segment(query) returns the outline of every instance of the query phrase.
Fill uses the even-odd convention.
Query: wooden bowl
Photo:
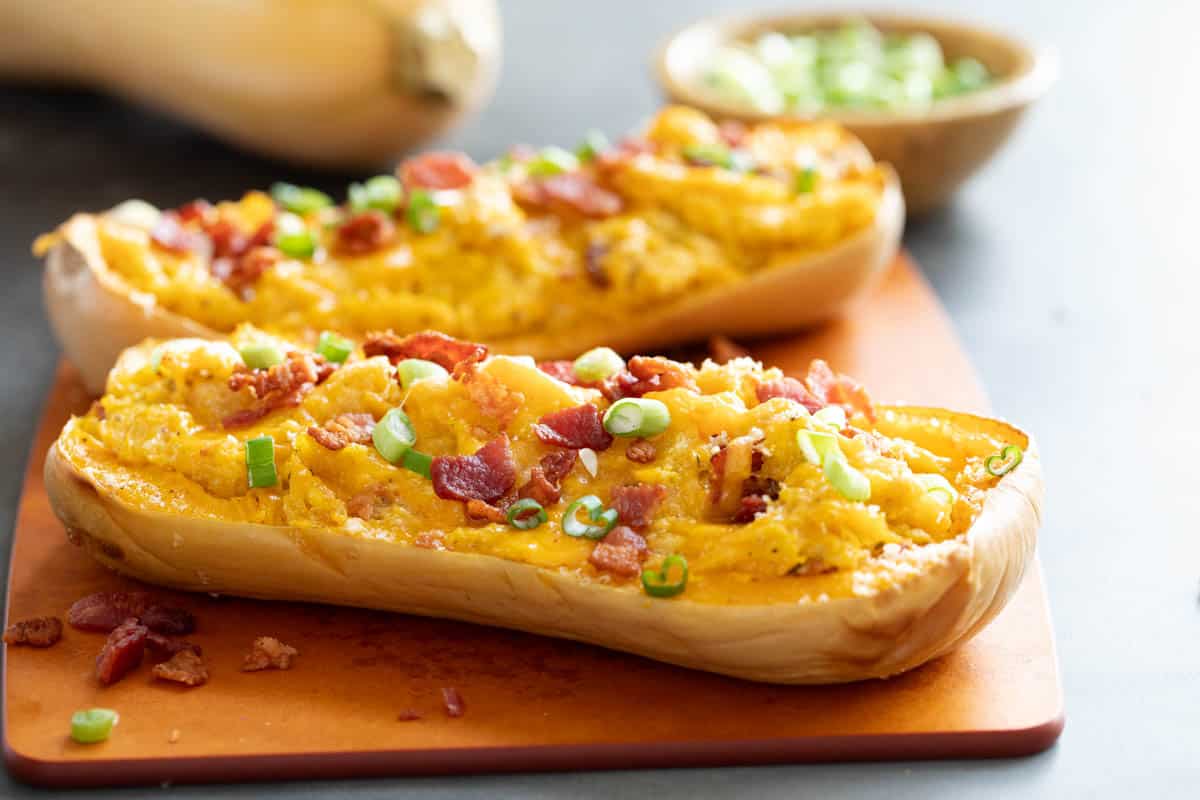
[[[948,60],[970,55],[983,63],[997,80],[986,89],[939,101],[926,110],[897,112],[849,110],[831,110],[823,115],[842,124],[862,140],[877,160],[890,162],[899,174],[909,214],[918,215],[944,204],[958,187],[993,156],[1012,132],[1025,109],[1048,89],[1057,74],[1051,53],[993,31],[941,19],[881,13],[822,12],[764,16],[713,17],[697,21],[672,35],[661,49],[656,60],[657,78],[671,101],[696,107],[717,118],[759,122],[775,116],[717,98],[702,85],[702,73],[713,51],[730,40],[751,40],[771,30],[791,34],[838,26],[854,15],[865,19],[884,32],[909,33],[926,32],[938,40]]]

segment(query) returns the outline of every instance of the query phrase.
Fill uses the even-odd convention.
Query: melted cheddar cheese
[[[580,324],[620,321],[834,246],[873,224],[886,177],[859,142],[833,123],[772,123],[750,128],[738,148],[757,166],[749,171],[694,163],[683,156],[689,147],[721,144],[719,127],[697,111],[677,107],[664,110],[651,121],[643,136],[654,150],[615,160],[597,177],[598,167],[584,165],[580,171],[622,200],[622,211],[600,219],[521,206],[517,189],[531,180],[522,162],[487,164],[463,190],[437,192],[441,220],[433,232],[417,233],[397,214],[395,240],[378,250],[350,256],[337,247],[337,208],[310,213],[306,221],[320,242],[312,259],[285,259],[265,271],[248,292],[236,292],[214,275],[208,256],[175,253],[153,245],[147,231],[103,215],[97,230],[105,267],[134,291],[150,294],[160,306],[225,334],[245,322],[297,341],[312,342],[321,330],[334,330],[358,338],[369,331],[438,329],[457,337],[490,343],[533,333],[551,338]],[[277,212],[271,198],[253,191],[239,201],[219,204],[215,213],[250,234]],[[812,168],[819,177],[812,191],[795,190],[796,171]]]
[[[417,449],[433,455],[468,455],[504,432],[510,441],[521,484],[541,457],[556,449],[535,437],[532,426],[545,414],[590,403],[608,407],[598,390],[565,384],[540,370],[526,357],[493,356],[478,366],[473,380],[488,385],[487,397],[505,399],[503,414],[465,381],[451,378],[418,381],[405,392],[387,358],[354,356],[292,408],[277,409],[247,429],[226,430],[221,421],[254,401],[247,390],[232,391],[226,381],[241,365],[237,343],[263,340],[265,334],[245,327],[229,343],[184,339],[127,350],[109,377],[106,393],[91,413],[70,420],[59,441],[60,452],[102,491],[135,508],[217,520],[336,530],[346,536],[389,540],[400,546],[436,546],[578,573],[584,579],[637,584],[598,570],[587,561],[595,542],[563,533],[562,512],[573,499],[593,493],[607,504],[615,486],[660,483],[667,491],[646,532],[649,568],[670,554],[683,554],[690,565],[689,600],[743,604],[849,593],[868,561],[889,549],[925,546],[960,536],[970,527],[995,479],[983,468],[983,460],[1006,444],[1004,426],[968,428],[937,417],[883,409],[874,425],[856,414],[839,442],[848,462],[870,479],[869,501],[848,501],[802,453],[795,434],[816,424],[797,404],[780,397],[758,402],[755,387],[782,375],[748,358],[687,368],[700,392],[678,387],[645,395],[667,405],[672,420],[666,431],[650,439],[657,454],[650,463],[637,463],[625,455],[629,440],[619,438],[599,454],[594,475],[578,461],[562,483],[562,500],[546,509],[550,520],[531,531],[467,520],[462,502],[437,498],[429,479],[384,460],[371,444],[352,444],[335,451],[322,446],[307,431],[345,413],[370,413],[375,419],[401,405],[417,431]],[[761,440],[761,475],[778,481],[779,495],[752,522],[736,523],[712,504],[713,456],[722,445],[749,434]],[[248,488],[244,442],[262,434],[273,437],[279,482],[271,488]],[[916,475],[942,475],[957,490],[957,499],[927,490]],[[388,498],[367,515],[353,516],[353,499],[365,493]],[[819,562],[822,574],[798,576],[796,569]]]

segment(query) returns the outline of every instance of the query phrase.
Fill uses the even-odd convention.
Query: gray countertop
[[[955,794],[974,798],[1193,797],[1200,793],[1200,529],[1192,505],[1200,431],[1191,419],[1200,385],[1200,340],[1196,330],[1200,175],[1196,158],[1200,127],[1194,80],[1200,72],[1200,3],[943,0],[922,6],[995,24],[1056,45],[1062,61],[1062,79],[999,158],[944,211],[910,227],[905,239],[948,307],[999,412],[1037,433],[1046,456],[1048,504],[1040,546],[1060,649],[1068,723],[1058,746],[1034,758],[1011,760],[426,778],[174,789],[181,796],[328,798],[475,797],[590,797],[923,798]],[[105,208],[131,195],[169,206],[199,195],[218,198],[283,177],[340,190],[348,176],[308,176],[239,155],[179,126],[90,94],[0,88],[0,330],[0,531],[10,532],[29,443],[57,355],[40,308],[39,273],[28,244],[78,208]],[[651,113],[659,100],[647,72],[648,54],[667,32],[711,8],[735,8],[738,2],[563,2],[505,1],[505,67],[496,98],[481,118],[447,142],[486,159],[511,142],[572,142],[592,126],[620,132]],[[162,789],[96,791],[104,797],[161,797]],[[44,796],[4,777],[8,796]]]

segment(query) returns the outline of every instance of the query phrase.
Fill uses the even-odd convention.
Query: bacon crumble
[[[574,370],[574,362],[569,360],[558,360],[554,361],[542,361],[537,364],[538,369],[556,379],[568,384],[578,386],[583,385],[576,376]]]
[[[522,498],[531,498],[544,507],[552,505],[561,499],[561,483],[574,466],[577,459],[577,451],[568,449],[549,453],[543,456],[538,464],[531,470],[530,479],[518,490],[517,497]]]
[[[611,279],[603,265],[603,261],[609,250],[609,246],[602,242],[590,242],[584,252],[584,266],[585,274],[591,283],[601,289],[608,289],[611,285]]]
[[[810,392],[802,382],[792,377],[785,377],[780,379],[763,382],[756,387],[756,396],[760,403],[779,397],[799,403],[811,413],[816,411],[823,407],[824,403]]]
[[[223,428],[232,429],[248,426],[275,410],[281,408],[298,406],[306,395],[338,369],[319,354],[289,351],[284,362],[265,369],[252,369],[240,364],[227,381],[228,389],[235,392],[247,387],[258,402],[250,408],[236,412],[222,420]]]
[[[286,670],[291,668],[293,658],[299,654],[298,650],[271,636],[262,636],[255,639],[250,650],[244,655],[241,669],[246,672],[273,669]]]
[[[641,573],[641,565],[647,555],[647,544],[644,538],[628,526],[621,525],[614,528],[600,541],[594,547],[587,561],[599,570],[610,572],[622,577],[633,577]]]
[[[617,214],[622,210],[623,202],[620,196],[602,187],[591,177],[579,172],[567,172],[539,179],[525,181],[513,186],[513,196],[522,205],[533,210],[549,212],[561,216],[572,216],[577,215],[590,218],[606,218]]]
[[[139,665],[144,656],[149,629],[132,617],[122,622],[111,631],[96,660],[95,673],[100,684],[106,686],[115,683]]]
[[[614,487],[612,492],[611,505],[618,513],[618,519],[620,523],[638,532],[644,531],[650,526],[652,514],[667,495],[667,488],[659,484],[633,484]]]
[[[45,648],[53,645],[61,639],[63,626],[59,618],[52,616],[47,616],[16,621],[7,627],[4,633],[3,640],[8,645],[24,645],[37,648]]]
[[[74,602],[67,613],[67,620],[70,625],[81,630],[96,632],[111,632],[129,618],[137,618],[151,605],[151,596],[145,592],[98,592],[82,597]]]
[[[456,339],[435,331],[424,331],[401,337],[389,331],[385,333],[373,333],[368,335],[363,345],[364,354],[368,357],[383,355],[394,365],[408,358],[428,360],[438,364],[456,375],[462,374],[468,365],[480,362],[487,356],[488,348],[484,345]]]
[[[436,456],[432,459],[431,474],[435,494],[440,498],[467,501],[473,499],[493,503],[505,495],[513,486],[516,476],[516,466],[507,437],[503,434],[481,447],[475,454],[466,456]]]
[[[650,392],[661,391],[674,388],[681,388],[695,392],[700,391],[688,371],[682,364],[663,357],[635,356],[629,360],[626,370],[615,374],[606,380],[601,388],[606,398],[613,402],[626,397],[640,397]]]
[[[478,170],[477,166],[466,154],[459,152],[428,152],[406,160],[398,167],[398,176],[406,189],[419,188],[437,190],[463,189],[471,185]]]
[[[209,673],[206,664],[201,656],[195,649],[187,648],[174,653],[168,660],[155,665],[152,669],[152,673],[155,678],[182,684],[191,687],[202,685],[208,681]]]
[[[362,256],[387,246],[394,240],[396,233],[395,225],[389,217],[380,211],[372,209],[360,212],[346,219],[336,230],[335,248],[340,252],[352,256]]]
[[[607,449],[614,441],[613,436],[604,429],[602,417],[598,408],[590,403],[585,403],[581,405],[549,413],[541,417],[534,427],[534,434],[544,443],[564,448],[576,449],[589,448],[598,452]]]
[[[657,458],[657,449],[653,442],[642,438],[638,438],[630,442],[626,449],[625,454],[627,459],[635,463],[644,464],[651,463]]]
[[[338,451],[352,443],[365,445],[372,442],[372,435],[376,421],[372,415],[367,413],[346,413],[329,420],[322,427],[310,426],[307,433],[323,447],[332,451]]]

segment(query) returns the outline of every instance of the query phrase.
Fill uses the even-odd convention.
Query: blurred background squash
[[[123,0],[114,3],[89,0],[0,0],[0,28],[6,39],[0,50],[0,78],[83,85],[131,99],[188,121],[241,148],[306,166],[349,169],[377,167],[400,153],[433,138],[478,108],[492,93],[499,64],[502,37],[495,0]]]

